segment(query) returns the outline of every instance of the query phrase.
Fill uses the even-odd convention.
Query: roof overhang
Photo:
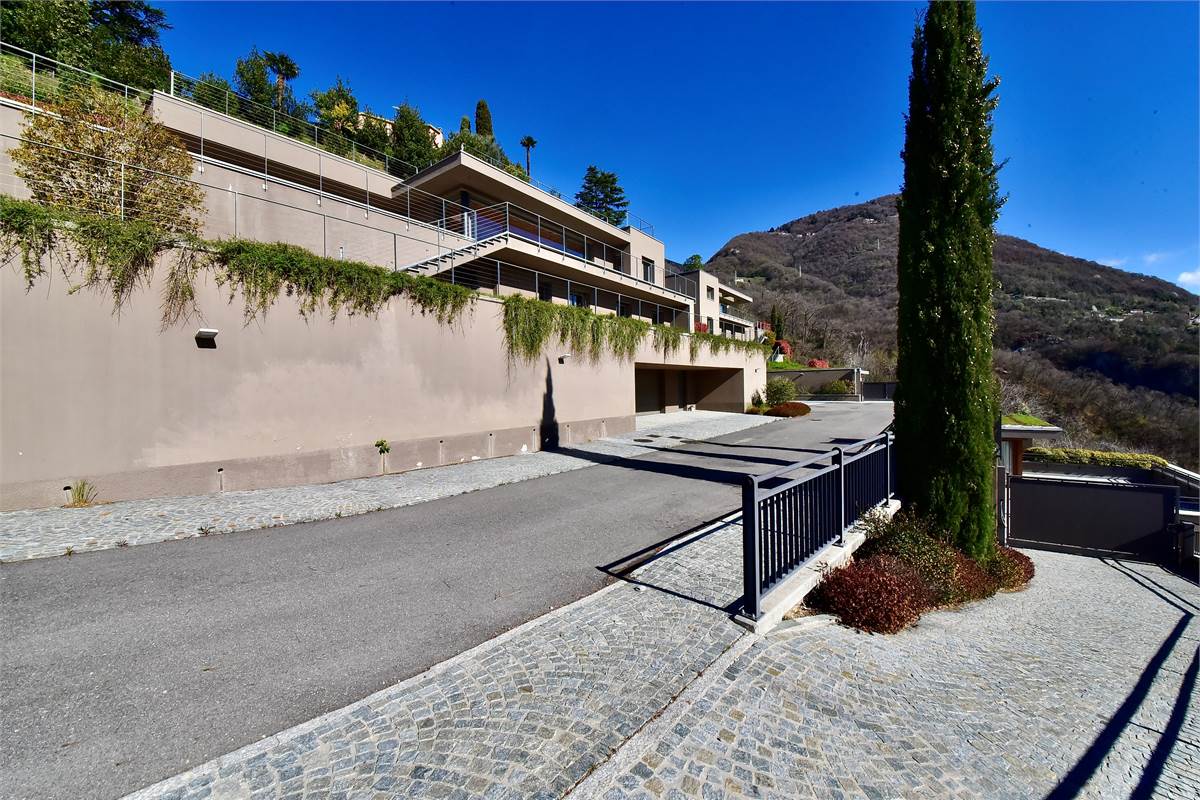
[[[476,192],[494,202],[509,202],[526,210],[547,217],[576,231],[618,247],[627,247],[630,241],[629,232],[601,220],[577,208],[566,200],[541,190],[493,165],[461,150],[430,166],[393,188],[394,198],[403,186],[411,187],[458,202],[458,198],[451,195],[464,189]]]
[[[1001,439],[1006,440],[1032,440],[1056,438],[1064,433],[1062,428],[1055,426],[1034,426],[1012,425],[1001,425]]]

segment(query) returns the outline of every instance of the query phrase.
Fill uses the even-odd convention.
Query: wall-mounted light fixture
[[[567,360],[571,359],[571,354],[567,353],[568,354],[563,354],[558,357],[558,363],[565,364]]]
[[[197,330],[194,337],[197,347],[201,349],[216,349],[216,338],[219,332],[217,329],[209,328],[202,328]]]

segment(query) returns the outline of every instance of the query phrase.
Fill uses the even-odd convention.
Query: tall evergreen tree
[[[772,305],[770,311],[770,324],[773,332],[777,340],[786,339],[785,321],[782,313],[776,305]]]
[[[580,191],[576,195],[575,206],[587,210],[618,227],[625,223],[629,203],[615,173],[600,170],[591,164],[586,171]]]
[[[992,385],[992,270],[993,228],[1001,208],[991,135],[997,80],[989,77],[973,2],[931,1],[914,34],[904,159],[904,182],[899,207],[898,290],[899,386],[895,409],[899,489],[905,504],[930,517],[975,559],[987,558],[994,544],[994,430],[998,412]]]
[[[397,108],[391,131],[391,154],[407,164],[413,169],[419,170],[429,165],[434,160],[434,148],[428,128],[417,107],[406,102]]]
[[[477,103],[475,113],[475,133],[481,136],[488,137],[494,137],[492,122],[492,117],[487,102],[481,98]]]

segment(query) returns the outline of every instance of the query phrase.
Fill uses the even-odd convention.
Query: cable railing
[[[528,175],[521,169],[522,175],[514,175],[509,166],[472,146],[464,144],[459,149],[475,158],[483,161],[496,168],[522,180],[531,186],[561,201],[573,205],[560,191]],[[643,218],[631,212],[626,212],[625,216],[627,224],[651,236],[654,236],[654,226]],[[608,219],[585,207],[573,206],[579,210],[609,225],[613,224]]]
[[[720,304],[720,315],[725,318],[731,321],[748,327],[753,329],[756,323],[747,318],[733,312],[729,306],[725,304]]]
[[[415,165],[331,131],[323,125],[290,115],[245,97],[224,85],[191,77],[172,70],[165,91],[170,96],[191,102],[216,113],[231,117],[404,180],[433,164]],[[84,87],[91,87],[122,96],[143,106],[153,98],[153,91],[134,87],[0,41],[0,95],[40,110],[55,110],[57,101]],[[507,165],[469,145],[461,145],[460,150],[512,175]],[[527,175],[520,178],[539,191],[566,202],[564,194],[544,183]],[[654,226],[638,215],[628,212],[626,218],[628,225],[650,235],[654,235]],[[607,224],[612,223],[589,208],[576,208]]]
[[[289,243],[333,259],[361,261],[394,270],[465,246],[474,228],[473,211],[415,189],[409,217],[214,161],[199,179],[169,174],[116,160],[4,134],[0,136],[0,193],[19,198],[30,198],[78,213],[147,223],[171,235],[188,231],[189,214],[198,215],[203,235],[208,239],[240,238],[269,243]],[[40,157],[23,165],[14,162],[9,151],[20,144],[42,150]],[[199,208],[185,200],[189,192],[203,191]],[[245,192],[245,183],[256,188]]]
[[[123,97],[137,105],[131,105],[131,110],[141,110],[143,104],[151,98],[153,92],[132,87],[87,70],[81,69],[0,41],[0,95],[8,99],[40,110],[55,111],[63,100],[83,89],[92,88]]]
[[[482,258],[460,265],[456,265],[435,275],[438,279],[480,291],[490,291],[497,296],[523,294],[543,300],[588,308],[599,313],[609,313],[641,319],[653,324],[666,324],[686,331],[689,319],[689,309],[661,304],[601,288],[589,283],[551,274],[491,258]]]
[[[665,274],[662,266],[648,261],[635,264],[629,251],[600,241],[514,204],[505,202],[474,210],[477,223],[476,238],[483,240],[505,232],[536,245],[571,257],[590,265],[619,272],[634,280],[680,294],[691,300],[691,295],[665,285]]]
[[[870,511],[887,503],[892,496],[896,473],[893,436],[890,432],[856,442],[762,474],[746,476],[742,490],[743,556],[744,597],[743,614],[752,620],[761,617],[763,597],[818,556],[827,545],[842,541],[846,531]],[[801,476],[788,477],[803,469]]]
[[[279,111],[273,107],[256,102],[230,89],[225,85],[192,77],[172,70],[167,94],[194,103],[209,109],[250,123],[361,164],[372,167],[401,179],[410,177],[418,171],[417,166],[384,152],[363,145],[354,140],[331,131],[326,126]]]

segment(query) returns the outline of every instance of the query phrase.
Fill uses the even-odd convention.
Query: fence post
[[[843,546],[845,542],[844,536],[845,532],[845,478],[844,451],[841,446],[836,446],[834,450],[833,462],[837,467],[836,473],[838,477],[838,514],[837,514],[839,534],[838,545]]]
[[[171,96],[175,96],[175,72],[173,69],[170,73],[169,92]]]
[[[746,475],[743,480],[742,491],[743,565],[743,613],[748,619],[755,620],[760,616],[760,564],[759,541],[757,526],[757,482],[754,475]]]
[[[36,109],[36,104],[37,100],[36,95],[37,60],[37,55],[35,52],[32,56],[31,79],[31,100],[32,104]]]
[[[120,188],[120,217],[123,221],[125,217],[125,165],[122,161],[121,165]]]
[[[889,431],[885,433],[885,455],[886,467],[885,501],[890,500],[892,496],[892,489],[891,450],[893,442],[893,433]]]
[[[501,263],[497,258],[496,263],[496,296],[499,297],[501,293],[500,289],[501,285]]]

